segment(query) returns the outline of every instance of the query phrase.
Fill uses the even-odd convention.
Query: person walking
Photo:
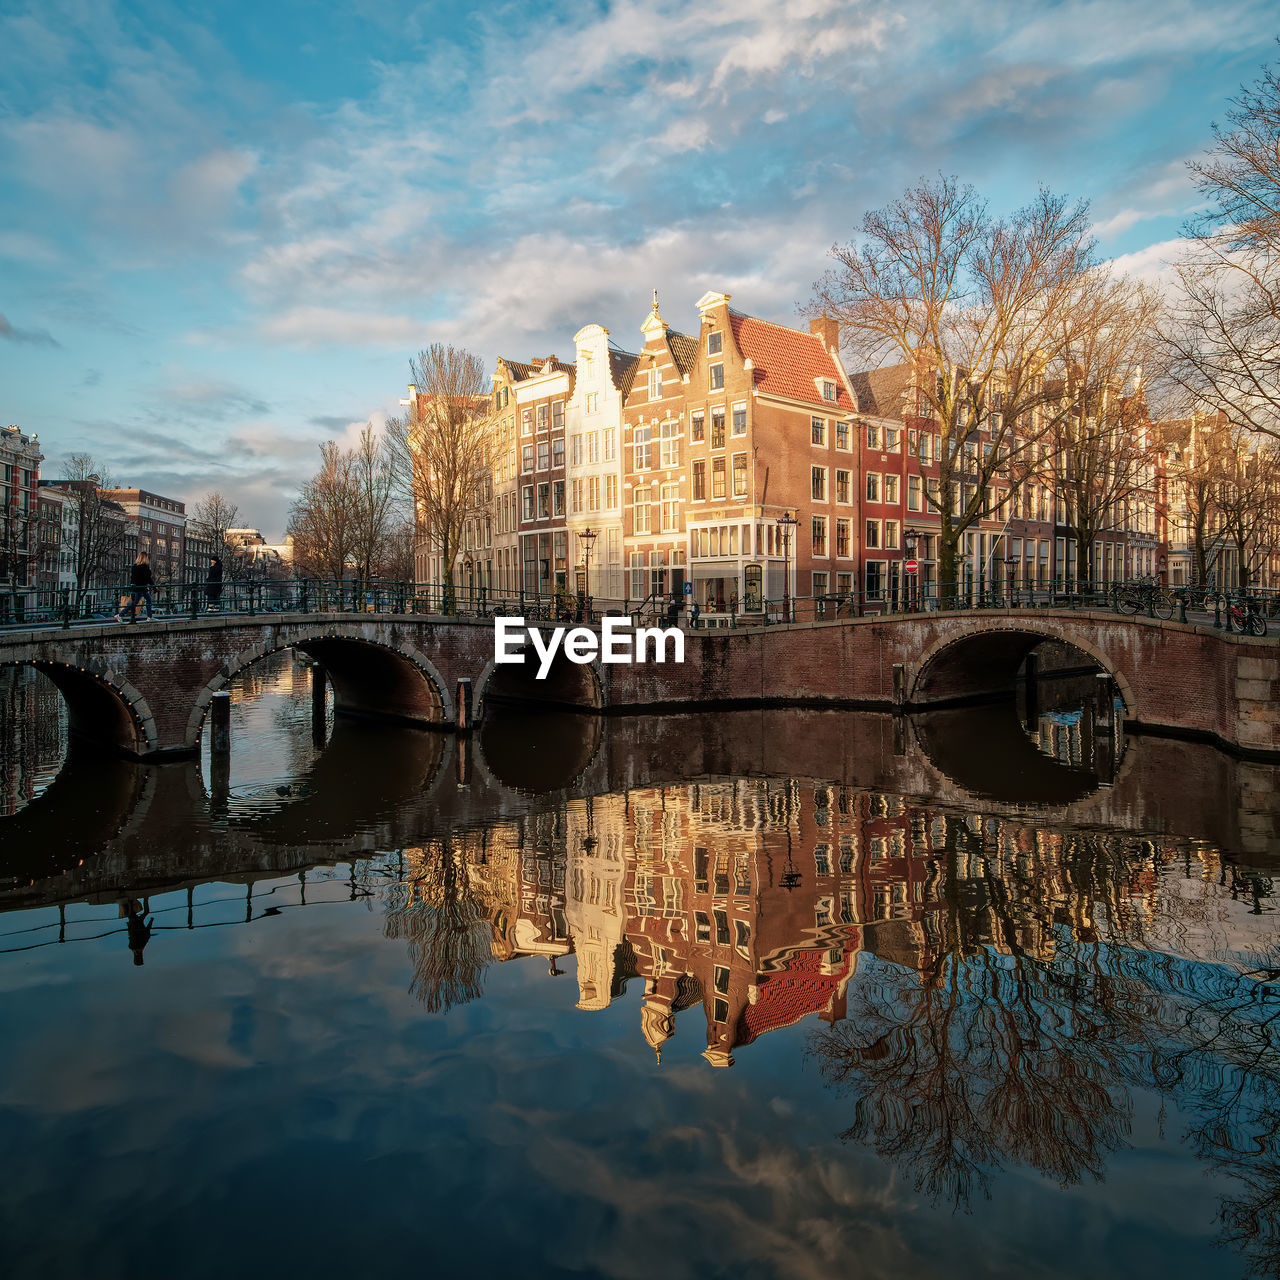
[[[680,598],[676,592],[671,591],[667,605],[666,612],[668,626],[673,627],[677,625],[681,604]]]
[[[120,622],[125,621],[124,614],[128,615],[128,622],[133,623],[136,619],[137,606],[145,600],[147,610],[146,620],[151,621],[153,614],[152,588],[154,581],[147,552],[139,553],[131,570],[130,603],[122,612],[116,612],[115,619]]]
[[[205,590],[208,609],[215,609],[219,607],[223,586],[223,563],[219,557],[215,556],[210,559]]]

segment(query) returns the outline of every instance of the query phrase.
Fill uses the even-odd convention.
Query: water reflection
[[[303,675],[280,664],[237,693],[232,773],[221,789],[194,765],[81,772],[74,756],[48,789],[0,825],[0,907],[0,982],[72,1000],[68,1017],[6,1015],[6,1040],[34,1062],[64,1061],[59,1038],[101,1008],[91,1045],[114,1062],[84,1104],[137,1123],[150,1107],[127,1093],[134,1078],[178,1097],[156,1044],[196,1042],[197,1099],[221,1094],[233,1120],[280,1106],[266,1067],[292,1078],[315,1053],[339,1054],[304,1124],[260,1138],[301,1166],[360,1045],[409,1059],[405,1078],[361,1077],[362,1106],[395,1115],[411,1080],[438,1084],[455,1058],[467,1067],[444,1102],[481,1118],[450,1150],[454,1175],[513,1202],[529,1180],[503,1181],[487,1145],[525,1149],[503,1126],[544,1114],[554,1095],[596,1101],[591,1140],[674,1187],[687,1172],[681,1151],[656,1147],[674,1134],[721,1133],[725,1110],[754,1132],[799,1096],[820,1133],[788,1115],[776,1168],[823,1168],[823,1186],[853,1178],[860,1191],[822,1201],[831,1216],[874,1198],[894,1234],[938,1209],[981,1211],[984,1238],[1012,1230],[1002,1187],[1021,1204],[1034,1177],[1070,1196],[1154,1153],[1212,1187],[1221,1240],[1269,1275],[1279,1266],[1280,950],[1271,878],[1276,768],[1241,764],[1190,744],[1134,739],[1117,768],[1087,706],[941,712],[922,719],[916,751],[888,717],[781,711],[630,721],[494,718],[477,743],[486,768],[460,772],[444,735],[337,724],[317,748]],[[75,1101],[31,1103],[40,1082],[0,1083],[0,1101],[25,1117],[5,1132],[27,1168],[61,1179],[82,1135],[74,1128],[57,1143],[29,1116],[77,1114]],[[342,1141],[369,1178],[388,1161],[397,1186],[416,1186],[427,1151],[353,1122]],[[290,1045],[263,1031],[297,993],[266,978],[310,974],[320,992],[311,1038]],[[556,1086],[517,1104],[484,1059],[509,1035],[504,1064],[514,1075],[550,1060]],[[634,1049],[662,1085],[644,1077],[653,1124],[636,1125]],[[566,1137],[533,1146],[547,1179],[561,1176]],[[790,1249],[834,1225],[768,1223]],[[1153,1236],[1157,1209],[1143,1200],[1118,1221]],[[104,1233],[117,1218],[92,1202],[76,1218]],[[752,1254],[740,1241],[716,1265],[751,1270]],[[528,1269],[574,1269],[579,1259],[535,1255]],[[180,1010],[159,1018],[149,1002],[180,988]],[[701,1229],[696,1207],[672,1245],[689,1248]],[[942,1242],[965,1230],[946,1216],[927,1219]],[[1085,1245],[1064,1273],[1097,1268]],[[209,1122],[184,1113],[170,1127],[183,1134]],[[1044,1274],[1064,1274],[1062,1258],[1036,1256]],[[806,1056],[823,1084],[803,1094]],[[716,1178],[731,1179],[733,1160],[715,1155]],[[208,1026],[226,1026],[224,1041],[202,1044]],[[983,1274],[983,1254],[951,1269]]]

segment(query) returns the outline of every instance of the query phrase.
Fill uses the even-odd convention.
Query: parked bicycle
[[[1255,601],[1251,599],[1227,599],[1223,613],[1224,622],[1227,630],[1260,637],[1267,635],[1266,620],[1258,609]]]
[[[1117,590],[1117,606],[1122,613],[1133,615],[1148,611],[1163,620],[1171,619],[1175,606],[1175,600],[1171,593],[1154,581],[1140,579],[1121,584]]]

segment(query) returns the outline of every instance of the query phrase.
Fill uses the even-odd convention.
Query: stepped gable
[[[828,411],[856,411],[841,371],[820,337],[746,315],[729,308],[728,315],[734,338],[743,356],[752,360],[754,385],[764,392],[807,402]],[[837,392],[836,401],[825,400],[815,380],[834,380]]]
[[[911,382],[911,366],[905,363],[854,373],[850,377],[858,403],[857,408],[860,413],[876,417],[898,419],[902,417],[905,404],[904,393],[908,392]]]

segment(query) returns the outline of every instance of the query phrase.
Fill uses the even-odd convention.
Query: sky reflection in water
[[[393,1274],[409,1269],[584,1276],[1082,1275],[1231,1275],[1275,1269],[1280,1060],[1272,1029],[1276,931],[1267,875],[1218,854],[1249,824],[1220,811],[1213,832],[1168,824],[1186,800],[1131,781],[1168,773],[1167,746],[1136,740],[1103,786],[1065,812],[962,799],[956,779],[874,717],[721,717],[721,737],[695,723],[608,725],[593,754],[544,736],[534,776],[569,788],[547,796],[511,790],[521,753],[486,733],[463,762],[444,738],[375,756],[374,739],[337,730],[323,754],[310,741],[310,709],[284,663],[239,690],[227,794],[210,794],[210,769],[130,782],[139,797],[66,866],[14,843],[54,829],[38,798],[0,824],[0,855],[14,872],[0,923],[0,1142],[12,1179],[0,1215],[8,1275]],[[133,894],[152,923],[142,968],[134,965],[120,905]],[[808,768],[813,739],[826,743],[827,775]],[[1206,766],[1221,809],[1237,794]]]

